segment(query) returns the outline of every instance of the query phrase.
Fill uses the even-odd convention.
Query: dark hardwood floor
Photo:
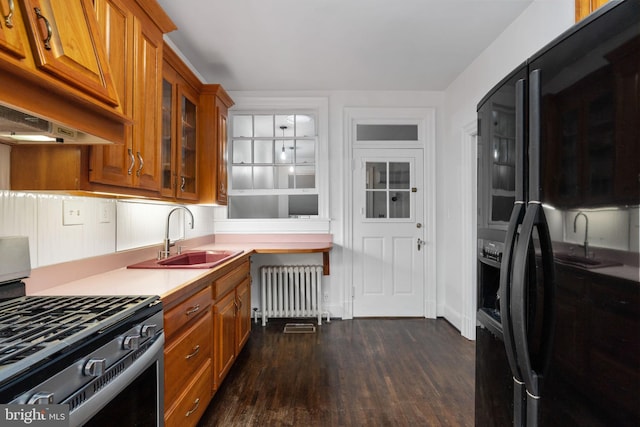
[[[266,327],[254,323],[251,338],[207,409],[199,425],[203,426],[474,426],[474,342],[467,340],[445,320],[411,319],[370,319],[336,320],[318,327],[314,334],[284,334],[284,323],[310,323],[305,320],[271,319]]]

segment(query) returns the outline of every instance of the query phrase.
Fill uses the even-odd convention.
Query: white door
[[[387,149],[367,148],[354,150],[355,166],[353,180],[353,239],[354,243],[353,266],[353,317],[381,316],[386,317],[425,316],[425,283],[424,212],[424,190],[420,185],[423,181],[423,149]]]

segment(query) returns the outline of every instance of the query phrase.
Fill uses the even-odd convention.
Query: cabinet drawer
[[[204,312],[207,312],[212,300],[210,287],[207,287],[202,290],[179,304],[179,305],[164,313],[164,331],[167,339],[171,338],[179,329],[191,322]]]
[[[220,278],[214,281],[213,286],[213,298],[217,299],[223,296],[228,292],[232,290],[248,276],[250,276],[250,262],[247,260],[246,262],[229,272]]]
[[[211,362],[209,359],[198,372],[196,378],[185,387],[186,392],[181,397],[177,404],[170,411],[165,413],[165,423],[166,427],[170,427],[174,426],[181,427],[186,427],[195,426],[203,414],[211,398]]]
[[[211,349],[212,343],[212,315],[209,309],[208,313],[200,318],[195,324],[166,347],[164,356],[165,382],[165,407],[170,408],[173,404],[179,393],[182,385],[187,384],[192,378],[194,374],[207,360],[211,359],[212,355]]]

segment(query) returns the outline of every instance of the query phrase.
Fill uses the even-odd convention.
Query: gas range
[[[101,396],[101,391],[116,388],[119,381],[154,365],[153,370],[161,375],[164,338],[161,300],[156,296],[23,296],[0,303],[0,403],[21,404],[67,404],[69,409],[71,425],[82,424],[109,402]],[[162,396],[161,377],[153,388]]]

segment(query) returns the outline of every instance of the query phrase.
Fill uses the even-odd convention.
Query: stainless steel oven
[[[25,296],[0,303],[0,403],[31,405],[68,405],[69,426],[85,425],[154,426],[163,426],[163,354],[164,338],[161,300],[156,296],[90,296],[52,297]]]

